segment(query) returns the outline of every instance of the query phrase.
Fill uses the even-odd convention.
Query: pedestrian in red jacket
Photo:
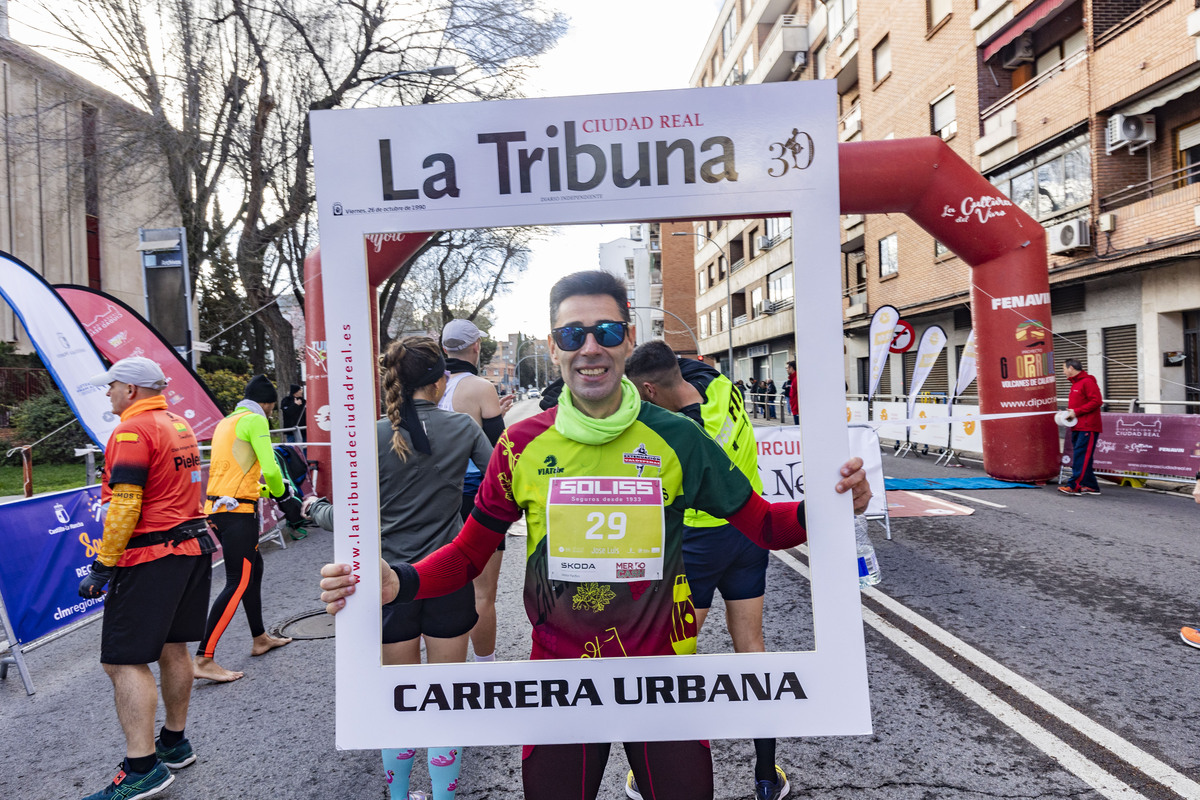
[[[1068,495],[1077,496],[1086,494],[1097,495],[1101,494],[1093,468],[1093,457],[1098,437],[1102,430],[1101,410],[1102,402],[1101,393],[1095,378],[1083,370],[1082,363],[1078,359],[1068,358],[1063,361],[1063,373],[1071,382],[1068,404],[1067,419],[1078,420],[1072,431],[1072,441],[1074,452],[1072,475],[1068,483],[1061,485],[1058,490]]]
[[[795,361],[787,361],[786,366],[789,381],[788,398],[789,408],[794,420],[794,424],[799,424],[798,403],[798,379]]]

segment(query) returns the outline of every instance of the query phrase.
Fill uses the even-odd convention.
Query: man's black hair
[[[787,360],[786,365],[791,367],[796,370],[796,362],[794,361],[788,361]]]
[[[667,386],[673,385],[682,378],[677,357],[673,350],[663,341],[655,340],[640,344],[627,359],[625,363],[626,376],[636,383],[643,380]]]
[[[1081,361],[1075,358],[1065,358],[1062,362],[1064,366],[1068,366],[1077,371],[1083,371],[1083,366]]]
[[[561,278],[552,288],[550,294],[550,313],[552,325],[555,325],[558,309],[562,302],[571,297],[585,295],[607,295],[612,297],[617,304],[623,321],[627,323],[631,320],[627,291],[624,282],[612,274],[601,269],[574,273]]]

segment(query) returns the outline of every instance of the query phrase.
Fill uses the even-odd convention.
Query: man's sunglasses
[[[578,350],[584,346],[588,333],[593,335],[598,345],[608,348],[615,347],[626,339],[627,323],[618,321],[606,321],[589,326],[565,326],[552,329],[551,333],[555,342],[560,349],[570,352]]]

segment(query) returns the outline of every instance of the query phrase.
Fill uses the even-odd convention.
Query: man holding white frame
[[[565,380],[559,406],[514,426],[503,436],[485,475],[475,510],[454,542],[418,563],[393,569],[381,561],[382,600],[430,598],[459,588],[480,572],[509,525],[525,513],[530,527],[530,560],[527,566],[526,604],[534,630],[533,659],[685,654],[695,652],[695,618],[681,558],[683,510],[696,507],[727,519],[752,540],[771,550],[797,546],[807,540],[803,503],[768,503],[755,493],[742,473],[731,467],[723,451],[690,421],[640,401],[637,391],[624,376],[624,362],[635,343],[623,284],[605,272],[568,275],[552,288],[550,352]],[[659,800],[702,800],[713,793],[712,763],[707,741],[625,743],[636,783]],[[524,792],[529,800],[559,800],[566,787],[580,787],[580,800],[593,800],[599,788],[609,749],[608,743],[527,746],[523,753]],[[340,611],[357,583],[348,564],[331,564],[322,569],[322,598],[331,614]],[[852,492],[856,513],[865,509],[871,493],[858,458],[843,464],[836,492]],[[643,482],[654,490],[660,523],[654,530],[655,511],[633,501]],[[629,517],[640,521],[627,546],[623,542]],[[656,562],[651,553],[660,553],[657,573],[629,565]],[[543,453],[560,452],[549,469]],[[603,532],[587,526],[598,515]],[[606,547],[590,544],[601,536]]]

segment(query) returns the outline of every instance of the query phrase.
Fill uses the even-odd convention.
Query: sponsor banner
[[[143,356],[159,364],[170,383],[164,391],[169,410],[186,418],[200,441],[211,439],[213,431],[223,416],[213,396],[177,352],[135,311],[121,301],[102,292],[81,286],[59,285],[55,289],[83,325],[97,349],[111,362],[132,356]]]
[[[1163,415],[1116,413],[1102,413],[1103,432],[1099,437],[1094,454],[1094,468],[1096,472],[1131,473],[1147,473],[1194,479],[1200,468],[1200,415]],[[1062,463],[1068,467],[1073,465],[1072,429],[1065,429]]]
[[[900,318],[898,310],[891,306],[886,305],[879,307],[872,318],[869,334],[870,381],[868,395],[868,400],[872,399],[880,380],[889,355],[895,328]]]
[[[975,379],[977,374],[977,354],[974,328],[969,333],[957,370],[957,378],[953,397],[958,397],[966,390]]]
[[[847,401],[846,406],[846,417],[847,423],[854,424],[864,424],[869,422],[869,403],[866,401]]]
[[[947,422],[944,421],[950,412],[948,404],[926,403],[916,403],[913,408],[910,431],[911,441],[915,444],[925,444],[935,447],[945,447],[948,442]],[[930,420],[929,424],[924,424],[921,420]]]
[[[0,561],[0,592],[14,629],[11,633],[19,643],[25,644],[97,612],[102,608],[103,599],[83,599],[78,596],[78,586],[96,556],[103,531],[103,515],[100,502],[100,485],[0,504],[0,543],[5,555]]]
[[[955,420],[952,426],[951,446],[952,450],[982,453],[983,449],[982,434],[982,424],[976,420],[968,419]],[[953,407],[954,417],[978,417],[980,413],[978,405],[957,405]]]
[[[906,440],[908,434],[904,422],[907,418],[907,411],[906,404],[902,402],[890,402],[886,403],[875,403],[873,409],[875,426],[880,439]]]
[[[907,407],[909,417],[913,417],[916,399],[938,356],[945,347],[946,337],[944,330],[939,326],[933,325],[924,330],[917,350],[916,361],[908,390],[908,398]]]
[[[763,495],[770,502],[785,502],[804,499],[804,476],[800,429],[793,426],[755,428],[758,450],[758,468],[764,488]],[[848,429],[850,455],[862,458],[872,493],[866,514],[873,517],[885,515],[887,508],[882,460],[878,436],[868,426],[850,425]]]
[[[25,265],[6,253],[0,252],[0,294],[16,312],[38,354],[57,384],[87,434],[102,449],[106,447],[109,436],[120,420],[113,412],[105,388],[92,386],[88,379],[104,372],[106,368],[90,339],[70,309],[43,278]]]

